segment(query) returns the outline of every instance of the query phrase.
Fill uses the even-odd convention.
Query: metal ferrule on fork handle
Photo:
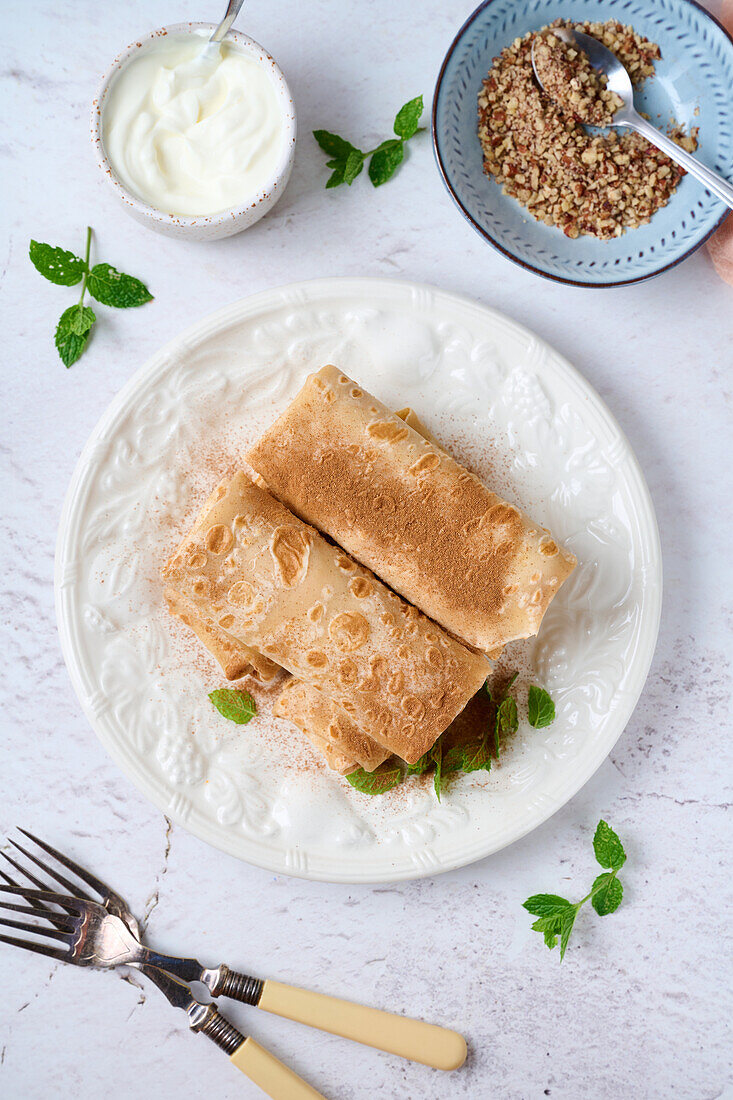
[[[204,969],[201,978],[213,997],[224,996],[254,1006],[258,1005],[264,986],[263,980],[232,970],[225,963],[214,969]]]
[[[214,1042],[230,1056],[244,1043],[246,1037],[242,1034],[219,1013],[216,1004],[205,1004],[193,1003],[188,1010],[189,1026],[192,1031],[203,1033]]]

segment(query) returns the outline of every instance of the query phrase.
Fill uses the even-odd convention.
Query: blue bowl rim
[[[457,207],[475,231],[496,249],[514,263],[544,278],[567,285],[591,289],[601,289],[631,285],[656,277],[682,263],[701,247],[723,223],[729,212],[726,208],[710,230],[678,257],[656,270],[635,277],[609,282],[591,282],[574,279],[548,272],[520,258],[502,245],[474,218],[461,201],[447,175],[440,151],[437,135],[436,121],[438,101],[447,66],[462,37],[475,20],[494,0],[485,0],[470,14],[456,34],[444,57],[435,85],[431,115],[431,126],[433,150],[442,181]],[[681,0],[695,9],[717,26],[733,47],[733,37],[715,16],[695,0]]]

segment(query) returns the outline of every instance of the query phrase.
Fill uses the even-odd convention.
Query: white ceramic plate
[[[565,803],[592,775],[623,731],[644,684],[655,645],[661,602],[661,555],[652,503],[636,460],[622,432],[600,399],[572,367],[530,332],[493,310],[429,287],[388,280],[351,278],[312,281],[263,292],[207,317],[157,354],[123,389],[99,423],[81,456],[63,510],[56,557],[57,611],[63,650],[75,689],[92,726],[113,757],[146,796],[177,823],[233,855],[271,870],[316,879],[350,882],[397,880],[445,871],[484,857],[531,831]],[[438,804],[427,783],[412,782],[376,799],[361,794],[323,767],[293,729],[269,718],[267,698],[251,725],[239,728],[219,717],[205,696],[223,682],[220,672],[163,609],[158,570],[209,489],[299,389],[306,372],[332,361],[393,407],[411,404],[441,440],[490,484],[518,502],[576,553],[580,564],[551,606],[538,638],[510,647],[509,661],[523,670],[518,686],[520,709],[530,680],[549,688],[557,703],[557,719],[539,732],[523,722],[494,771],[455,778]]]

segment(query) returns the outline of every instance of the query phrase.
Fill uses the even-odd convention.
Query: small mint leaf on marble
[[[564,958],[568,943],[574,924],[580,906],[574,906],[560,917],[560,957],[561,963]]]
[[[384,143],[373,154],[369,165],[368,174],[374,187],[379,187],[390,179],[403,159],[404,155],[403,141],[395,139]]]
[[[337,135],[321,129],[313,131],[313,135],[320,147],[332,158],[336,160],[345,162],[348,156],[352,152],[357,151],[351,143],[342,138]]]
[[[626,853],[618,836],[602,818],[598,824],[593,840],[593,846],[596,859],[600,866],[616,871],[620,870],[626,860]]]
[[[63,363],[68,368],[79,359],[85,348],[95,321],[95,314],[91,308],[76,303],[63,312],[56,327],[54,342]]]
[[[394,131],[402,140],[407,140],[413,136],[417,131],[420,118],[423,112],[423,96],[419,95],[402,106],[395,117],[394,126]]]
[[[560,896],[552,894],[540,894],[533,895],[523,903],[523,907],[531,914],[540,917],[557,917],[563,914],[567,910],[572,907],[572,903],[566,899]]]
[[[29,256],[31,261],[40,274],[55,285],[72,286],[80,282],[86,269],[85,261],[70,251],[31,239],[29,249]]]
[[[593,883],[591,902],[594,909],[601,916],[609,915],[619,907],[623,898],[623,887],[616,875],[616,871],[600,874]]]
[[[117,308],[137,307],[151,301],[153,297],[143,282],[132,276],[120,272],[110,264],[101,263],[95,265],[88,274],[87,286],[90,294],[100,303]]]
[[[364,164],[364,155],[358,150],[353,150],[348,155],[344,164],[343,181],[350,186],[362,171]]]

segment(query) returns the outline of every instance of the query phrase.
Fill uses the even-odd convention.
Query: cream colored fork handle
[[[456,1032],[423,1022],[277,982],[266,980],[257,1006],[267,1011],[299,1022],[441,1070],[452,1070],[462,1066],[466,1056],[466,1044],[464,1038]]]
[[[326,1100],[321,1094],[254,1040],[250,1036],[230,1057],[231,1063],[263,1090],[273,1100]]]

